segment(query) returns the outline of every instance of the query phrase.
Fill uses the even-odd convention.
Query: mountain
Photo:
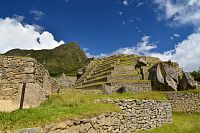
[[[42,50],[28,50],[14,49],[7,52],[3,55],[12,56],[26,56],[34,58],[42,64],[47,68],[51,76],[57,76],[62,74],[63,73],[70,76],[74,76],[79,68],[83,67],[87,61],[87,57],[86,55],[75,42],[71,42],[71,43],[61,45],[53,49],[47,50],[46,49]]]

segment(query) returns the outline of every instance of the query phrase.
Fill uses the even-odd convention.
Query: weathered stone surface
[[[148,63],[143,59],[141,58],[137,60],[136,68],[137,67],[147,66]]]
[[[68,88],[72,85],[74,85],[77,79],[78,78],[74,77],[67,76],[63,73],[59,78],[55,78],[55,79],[60,87],[64,88]]]
[[[38,106],[41,102],[42,101],[46,100],[48,98],[48,94],[39,84],[35,83],[27,83],[26,86],[26,88],[24,100],[24,106],[29,106],[33,107]],[[13,102],[18,105],[20,104],[21,94],[22,93],[17,93],[16,97],[14,98]],[[22,92],[22,84],[20,84],[19,87],[18,91],[21,92]]]
[[[180,82],[179,86],[181,90],[182,90],[197,89],[198,83],[193,79],[189,73],[185,72],[183,74],[182,80]]]
[[[58,85],[56,83],[50,76],[47,70],[40,64],[34,59],[30,58],[9,56],[0,56],[0,99],[3,100],[13,100],[13,102],[19,104],[21,94],[22,84],[22,83],[26,83],[26,88],[25,99],[24,103],[28,106],[36,106],[46,99],[48,95],[54,92],[58,89]]]
[[[43,127],[37,129],[42,129],[41,132],[48,133],[109,133],[130,133],[131,131],[144,130],[148,130],[152,128],[159,127],[164,124],[167,123],[171,123],[172,121],[172,111],[170,103],[166,101],[143,100],[119,100],[103,99],[100,101],[107,103],[114,103],[121,108],[123,112],[119,113],[115,112],[109,113],[104,113],[97,117],[90,118],[78,120],[70,120],[56,124],[47,125]],[[25,131],[29,130],[30,131],[32,130],[28,129],[22,129]],[[35,128],[33,128],[34,132]]]
[[[150,74],[149,79],[152,81],[152,85],[153,89],[157,90],[166,91],[166,90],[169,91],[186,90],[189,89],[196,89],[197,85],[198,85],[191,77],[188,73],[183,72],[181,68],[179,68],[178,64],[168,61],[170,62],[162,62],[155,65],[150,69]]]
[[[167,98],[171,104],[172,108],[173,111],[178,112],[200,112],[200,93],[184,92],[163,92],[167,97]]]
[[[104,84],[103,83],[102,88],[103,94],[111,94],[112,93],[112,89],[110,85]]]

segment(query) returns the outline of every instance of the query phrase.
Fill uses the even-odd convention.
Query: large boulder
[[[183,72],[181,68],[179,68],[178,64],[170,61],[166,62],[161,62],[155,65],[149,70],[150,74],[149,78],[152,82],[152,86],[154,90],[167,91],[187,90],[190,89],[196,89],[198,84],[197,83],[197,82],[193,80],[189,73],[187,73]]]
[[[185,72],[184,71],[183,76],[180,82],[179,86],[179,90],[186,90],[193,89],[197,89],[198,83],[191,77],[190,73]]]
[[[102,87],[103,94],[112,94],[112,90],[111,86],[107,84],[103,84]]]
[[[172,91],[177,91],[178,85],[178,76],[179,78],[177,66],[176,67],[170,62],[161,62],[153,66],[150,70],[150,74],[149,78],[152,82],[152,86],[154,90],[158,90],[165,91],[167,90]]]

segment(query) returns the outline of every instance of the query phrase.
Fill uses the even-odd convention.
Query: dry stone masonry
[[[178,112],[191,112],[189,113],[196,112],[200,112],[200,93],[184,92],[166,92],[164,93],[167,97],[167,98],[171,104],[172,108],[173,111]]]
[[[90,118],[78,120],[68,120],[60,123],[52,124],[42,127],[33,128],[27,129],[22,129],[16,132],[18,133],[22,133],[26,132],[33,133],[31,132],[56,133],[110,133],[129,133],[132,131],[134,132],[140,130],[148,130],[154,128],[159,127],[166,123],[171,123],[172,121],[172,111],[170,103],[166,101],[143,100],[116,100],[104,99],[106,100],[101,100],[101,102],[111,103],[115,104],[121,108],[123,112],[119,113],[114,112],[110,113],[106,113],[101,115],[97,117]]]
[[[110,57],[106,57],[101,59],[95,59],[90,62],[86,67],[80,70],[79,70],[78,74],[77,74],[79,78],[76,82],[75,87],[78,89],[102,89],[102,85],[105,84],[110,87],[112,92],[115,92],[122,87],[125,87],[127,91],[134,92],[141,92],[148,91],[152,90],[151,85],[151,81],[147,79],[149,75],[148,68],[152,67],[154,64],[159,62],[161,61],[157,58],[143,56],[131,55],[118,54],[120,55],[115,55]]]
[[[183,72],[177,63],[169,61],[163,62],[157,58],[144,56],[119,54],[114,56],[91,60],[91,61],[86,67],[79,70],[78,74],[78,80],[76,81],[75,88],[80,89],[102,89],[106,90],[111,89],[110,91],[115,92],[123,87],[125,91],[134,92],[142,92],[154,90],[165,91],[178,91],[192,89],[197,89],[197,84],[188,73]],[[106,83],[107,89],[101,86]]]
[[[50,77],[48,72],[42,65],[38,63],[35,59],[22,57],[6,56],[0,56],[0,100],[11,100],[17,104],[19,104],[21,94],[22,86],[23,83],[26,83],[25,102],[24,104],[28,106],[35,106],[39,104],[50,94],[57,91],[57,85],[55,81]]]

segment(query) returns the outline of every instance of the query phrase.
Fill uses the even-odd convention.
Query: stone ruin
[[[78,80],[76,81],[75,88],[80,89],[94,89],[103,90],[104,93],[109,94],[113,92],[141,92],[154,90],[165,91],[173,91],[193,89],[197,89],[197,82],[195,82],[189,74],[185,72],[179,67],[177,63],[169,61],[167,62],[163,62],[159,59],[154,57],[143,56],[133,55],[128,55],[121,54],[99,59],[95,59],[91,60],[89,64],[83,68],[79,70],[77,74]]]
[[[20,103],[21,97],[22,87],[23,83],[26,83],[25,95],[24,100],[24,106],[29,106],[33,107],[38,105],[47,98],[49,94],[54,93],[58,91],[58,87],[56,82],[51,78],[47,70],[39,63],[34,59],[32,58],[24,57],[4,56],[0,56],[0,100],[10,100],[15,105],[19,106],[19,101]]]

